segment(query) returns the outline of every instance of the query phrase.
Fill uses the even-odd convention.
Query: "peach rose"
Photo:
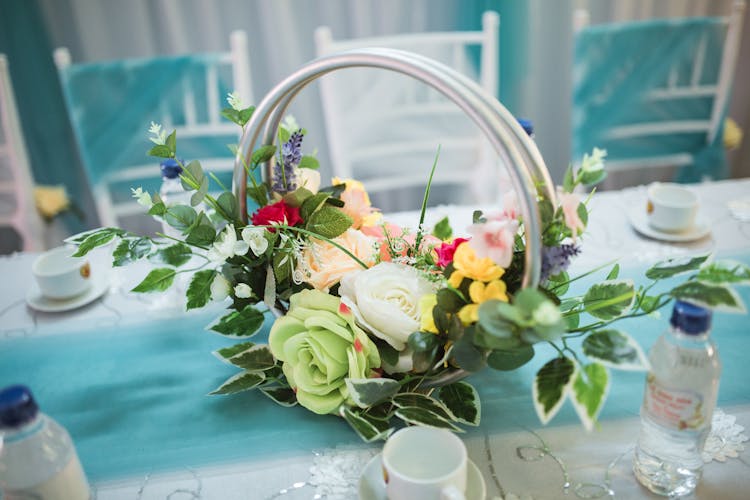
[[[359,229],[363,227],[375,225],[380,219],[381,215],[377,209],[372,207],[370,199],[362,183],[351,179],[342,179],[334,177],[331,182],[334,186],[346,183],[346,188],[342,193],[340,198],[345,203],[341,210],[349,216],[353,221],[352,228]]]
[[[316,289],[327,292],[332,286],[339,282],[344,275],[362,269],[360,264],[328,241],[316,239],[311,239],[309,244],[304,250],[298,262],[298,269],[302,274],[302,281],[309,283]],[[375,255],[374,248],[376,240],[355,229],[350,228],[343,234],[332,240],[349,251],[369,267],[375,264]]]

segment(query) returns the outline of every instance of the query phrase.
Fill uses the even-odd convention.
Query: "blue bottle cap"
[[[169,158],[164,160],[160,163],[161,173],[163,177],[171,179],[177,178],[182,172],[182,168],[177,160],[173,158]]]
[[[533,122],[532,124],[531,120],[521,118],[517,118],[518,123],[521,125],[524,130],[529,136],[533,135],[534,131]]]
[[[35,418],[38,412],[38,407],[29,388],[23,385],[14,385],[3,388],[0,392],[0,428],[15,428],[23,425],[29,422]]]
[[[710,329],[712,314],[710,310],[684,301],[677,301],[675,302],[670,322],[673,327],[684,333],[693,335],[705,333]]]

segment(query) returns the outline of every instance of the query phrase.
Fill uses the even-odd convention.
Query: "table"
[[[110,384],[130,380],[132,386],[109,387],[95,379],[89,382],[99,390],[74,400],[56,398],[56,391],[65,390],[66,377],[60,377],[60,387],[33,387],[43,408],[70,429],[99,499],[162,498],[183,489],[181,498],[312,498],[316,493],[329,498],[350,498],[361,469],[380,447],[362,445],[344,423],[276,408],[271,402],[241,402],[242,396],[220,402],[212,398],[196,399],[195,416],[183,420],[192,424],[184,430],[216,428],[209,441],[218,440],[227,454],[217,457],[216,446],[200,446],[205,436],[186,435],[183,442],[173,437],[168,450],[133,435],[132,446],[144,447],[141,455],[126,443],[119,449],[105,438],[139,418],[149,418],[153,415],[135,405],[129,414],[108,414],[108,398],[131,393],[132,403],[157,405],[176,383],[169,368],[170,342],[191,342],[182,352],[180,377],[204,369],[209,374],[205,386],[211,388],[226,375],[208,353],[220,341],[201,329],[224,306],[215,303],[206,311],[181,313],[179,294],[158,298],[127,293],[146,273],[146,262],[112,273],[112,288],[102,299],[71,313],[41,314],[26,307],[24,296],[30,283],[33,254],[18,254],[0,259],[0,268],[5,284],[0,299],[0,385],[35,377],[38,370],[54,381],[53,359],[45,360],[45,367],[28,367],[10,372],[2,363],[11,363],[11,354],[27,348],[68,349],[72,339],[86,339],[88,346],[125,357],[138,350],[164,352],[164,369],[156,373],[132,363],[132,374],[108,373]],[[620,499],[650,497],[631,477],[629,451],[634,441],[642,373],[617,373],[599,428],[588,435],[565,410],[551,426],[540,428],[530,404],[530,373],[499,374],[486,372],[478,376],[486,423],[464,436],[471,456],[483,472],[491,498],[505,493],[544,499],[562,496],[565,481],[560,464],[568,471],[570,497],[587,482],[603,485],[609,471],[609,486]],[[572,273],[618,259],[625,273],[639,273],[649,263],[670,256],[707,251],[750,260],[750,224],[728,217],[727,200],[750,196],[750,180],[733,180],[693,186],[702,199],[701,216],[711,222],[712,236],[691,243],[673,244],[642,238],[628,225],[627,212],[643,203],[645,187],[596,194],[591,203],[591,218],[581,257],[573,264]],[[697,498],[737,498],[750,488],[750,445],[735,459],[708,464]],[[723,383],[719,406],[746,428],[750,427],[750,391]],[[273,422],[283,410],[287,424],[305,423],[309,433],[290,428],[246,443],[253,449],[239,450],[236,444],[255,425],[283,427],[285,421]],[[467,224],[471,214],[470,208],[443,206],[429,210],[428,225],[449,214],[455,228]],[[540,446],[539,438],[545,442],[551,454],[533,463],[519,459],[515,450],[522,445]],[[91,255],[94,272],[108,268],[107,248]],[[415,213],[399,213],[387,218],[393,222],[413,226],[418,219]],[[650,322],[652,333],[659,333],[665,319]],[[191,411],[190,406],[177,402],[176,411]],[[140,463],[124,463],[128,456],[140,456]],[[100,370],[108,364],[103,362],[85,367]],[[742,375],[733,364],[724,367]],[[722,352],[722,338],[717,332],[717,341]],[[206,416],[224,419],[218,424]],[[204,389],[196,382],[196,393]]]

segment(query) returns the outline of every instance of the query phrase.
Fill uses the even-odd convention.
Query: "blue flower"
[[[545,246],[542,250],[542,266],[540,279],[543,283],[550,277],[566,270],[570,264],[571,258],[580,254],[580,247],[575,244],[560,244],[562,245],[551,247]]]

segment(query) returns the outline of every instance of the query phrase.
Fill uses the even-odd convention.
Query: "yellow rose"
[[[437,299],[436,294],[429,294],[422,296],[419,302],[420,314],[420,330],[425,332],[438,333],[438,330],[435,324],[433,314],[433,310],[437,303]]]
[[[488,300],[496,299],[506,302],[508,301],[506,290],[506,284],[499,280],[494,280],[486,284],[479,281],[472,282],[469,288],[469,294],[473,303],[465,306],[459,311],[459,317],[464,325],[468,325],[478,321],[478,313],[479,305]]]
[[[341,210],[349,216],[353,221],[352,228],[357,229],[376,225],[382,217],[380,213],[376,209],[372,207],[370,199],[362,183],[358,181],[350,179],[341,179],[335,176],[331,181],[334,186],[346,183],[346,187],[341,196],[341,200],[345,203]]]
[[[37,209],[42,216],[47,219],[51,219],[63,211],[69,209],[69,200],[64,186],[61,185],[57,186],[36,186],[34,189],[34,198]]]
[[[344,275],[362,269],[361,265],[334,245],[324,240],[311,239],[309,244],[304,250],[298,262],[298,270],[302,272],[303,276],[302,280],[310,284],[316,289],[326,292],[332,286],[339,282]],[[354,229],[350,228],[343,234],[332,240],[349,251],[369,267],[375,264],[375,240]]]
[[[470,279],[484,282],[488,282],[499,279],[504,274],[504,270],[494,263],[494,261],[488,257],[478,258],[473,248],[466,242],[458,246],[454,254],[453,265],[459,276],[466,277]],[[457,287],[460,283],[461,279],[452,275],[449,281],[453,287]],[[458,285],[454,284],[457,280]]]

